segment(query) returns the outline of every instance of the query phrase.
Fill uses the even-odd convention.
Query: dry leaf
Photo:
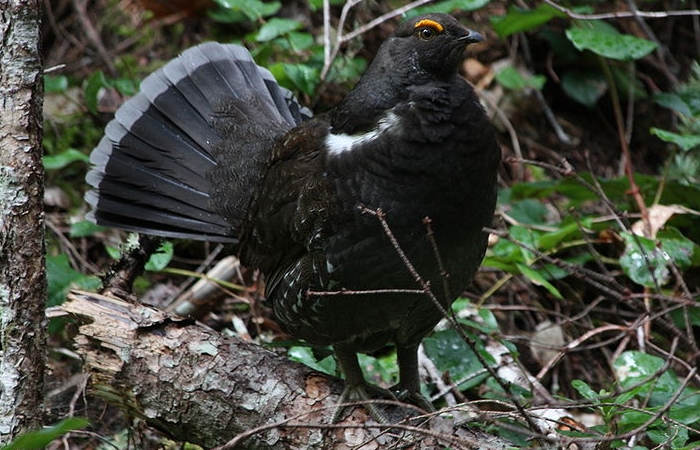
[[[700,215],[700,212],[687,208],[681,205],[661,205],[657,204],[652,206],[648,209],[649,217],[650,236],[647,236],[644,221],[640,220],[634,223],[631,228],[632,232],[639,236],[651,238],[655,238],[657,233],[674,214],[689,214]]]

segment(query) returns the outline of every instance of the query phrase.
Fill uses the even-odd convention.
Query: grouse
[[[335,109],[315,117],[288,90],[279,86],[269,71],[257,65],[244,47],[210,42],[189,49],[141,82],[140,92],[122,105],[106,128],[105,135],[92,153],[86,200],[93,207],[87,216],[97,224],[159,236],[237,243],[242,263],[261,270],[266,279],[266,298],[284,331],[311,344],[331,345],[346,379],[342,400],[363,402],[384,391],[365,382],[356,353],[372,352],[394,343],[401,375],[390,395],[429,410],[433,407],[420,393],[417,350],[422,338],[433,329],[453,300],[465,289],[482,260],[488,240],[483,228],[492,222],[496,199],[496,172],[501,157],[495,133],[472,87],[457,73],[466,46],[483,38],[449,15],[433,13],[408,19],[383,43],[361,79]],[[375,417],[383,416],[374,404],[365,403]]]

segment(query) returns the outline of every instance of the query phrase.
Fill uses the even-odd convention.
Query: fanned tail
[[[269,71],[256,65],[246,48],[236,45],[226,45],[210,42],[191,48],[141,82],[140,92],[118,109],[113,120],[107,125],[104,136],[91,155],[92,168],[86,178],[92,189],[85,196],[92,208],[87,217],[101,225],[161,236],[219,241],[235,241],[238,229],[255,186],[262,176],[275,140],[291,128],[310,116],[310,112],[298,104],[289,91],[279,86]]]

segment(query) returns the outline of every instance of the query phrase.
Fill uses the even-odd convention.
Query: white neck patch
[[[390,110],[379,121],[373,130],[360,134],[349,135],[344,133],[336,134],[330,134],[326,137],[325,142],[329,155],[337,155],[351,151],[357,145],[369,142],[375,139],[388,129],[400,123],[400,119],[394,112]]]

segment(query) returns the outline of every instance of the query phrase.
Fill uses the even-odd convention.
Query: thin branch
[[[428,3],[434,0],[416,0],[412,2],[382,15],[349,33],[343,36],[341,42],[346,42],[353,39],[358,36],[383,23],[399,15],[401,15],[413,9]]]
[[[504,391],[533,432],[539,429],[533,420],[526,412],[524,407],[515,397],[511,391],[509,383],[504,382],[498,375],[495,369],[489,364],[478,350],[474,341],[465,333],[463,328],[456,319],[454,315],[449,313],[436,297],[430,289],[429,283],[422,278],[403,250],[388,224],[384,213],[380,208],[374,209],[361,205],[358,208],[364,213],[375,216],[379,221],[386,235],[389,239],[394,249],[419,286],[426,290],[426,294],[440,312],[450,323],[463,341],[467,343],[481,364],[489,373]]]
[[[523,155],[517,132],[510,119],[490,93],[484,91],[480,91],[480,98],[484,100],[492,109],[493,113],[497,116],[501,123],[506,129],[510,138],[513,152],[519,160],[523,160]],[[523,181],[524,177],[524,171],[522,167],[519,168],[515,178],[519,181]]]
[[[309,296],[335,296],[358,295],[381,294],[418,294],[423,295],[428,293],[428,291],[423,289],[372,289],[370,290],[348,290],[326,291],[319,291],[309,290],[305,293]]]
[[[85,32],[88,39],[91,42],[101,59],[108,69],[111,75],[116,75],[116,69],[113,60],[109,55],[102,41],[99,33],[92,24],[87,15],[87,0],[72,0],[75,11],[82,28]]]
[[[325,79],[329,71],[343,44],[355,38],[377,26],[393,18],[419,6],[429,3],[434,0],[417,0],[384,14],[346,34],[343,33],[344,26],[349,12],[352,8],[364,0],[348,0],[343,6],[338,23],[335,43],[329,50],[330,42],[330,8],[326,9],[326,4],[329,0],[324,0],[324,65],[319,78]]]
[[[485,228],[486,231],[508,240],[518,246],[534,254],[537,258],[549,263],[553,264],[568,271],[572,275],[585,279],[588,283],[606,293],[612,297],[623,301],[627,296],[627,289],[621,285],[612,277],[599,274],[580,265],[567,262],[551,256],[523,242],[513,238],[505,231],[489,228]]]
[[[549,5],[573,19],[590,20],[642,17],[649,18],[665,18],[677,16],[700,16],[700,10],[658,11],[623,11],[594,14],[580,14],[560,5],[552,0],[543,0]]]

